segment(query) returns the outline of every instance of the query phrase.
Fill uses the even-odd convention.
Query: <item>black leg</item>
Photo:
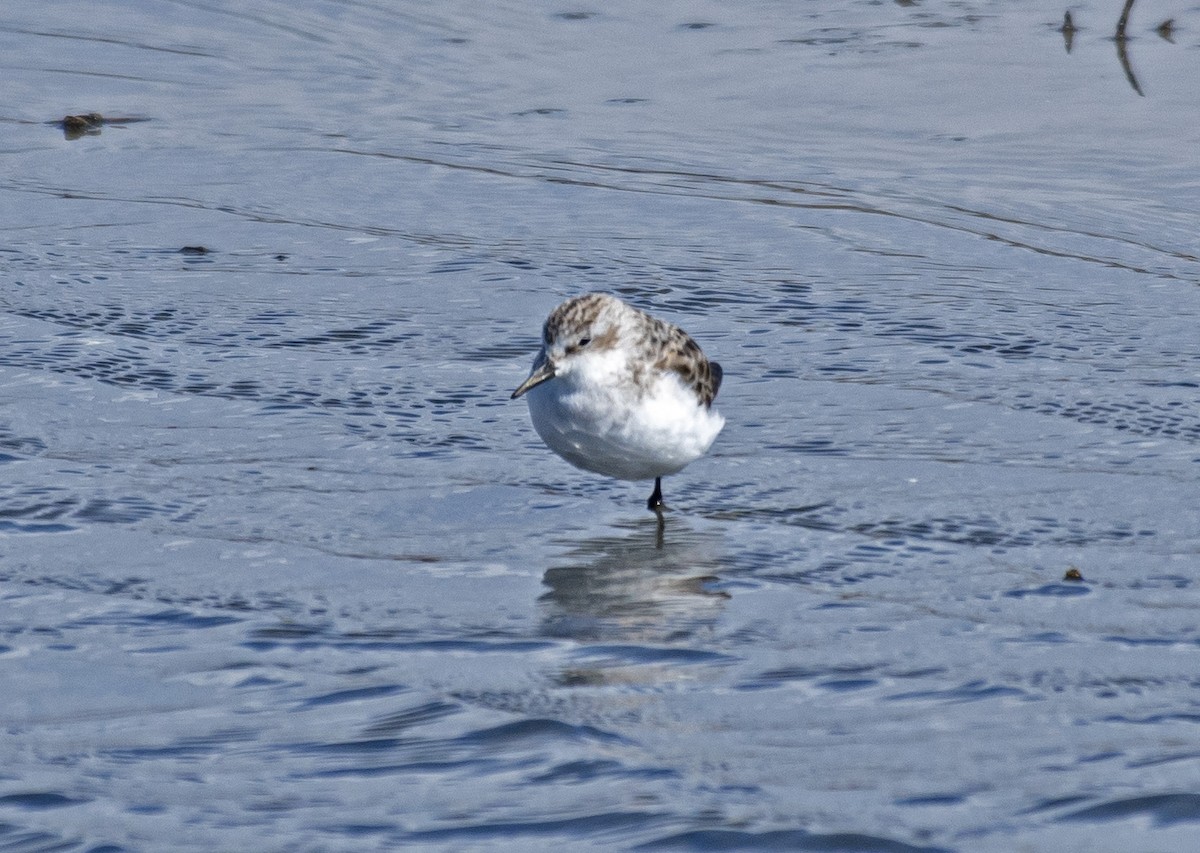
[[[662,497],[661,482],[661,477],[656,477],[654,490],[647,502],[647,508],[653,512],[660,513],[664,506]]]

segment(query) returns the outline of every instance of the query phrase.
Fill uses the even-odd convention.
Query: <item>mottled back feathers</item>
[[[543,346],[547,347],[556,342],[563,344],[569,352],[581,344],[598,349],[606,349],[616,346],[620,333],[636,334],[638,338],[630,342],[636,351],[658,354],[652,368],[676,373],[684,384],[695,392],[699,401],[709,408],[720,389],[723,372],[719,364],[709,360],[691,337],[678,327],[654,317],[606,294],[588,293],[564,302],[550,314],[543,328]],[[631,370],[633,382],[643,386],[649,379],[639,367],[633,366]]]

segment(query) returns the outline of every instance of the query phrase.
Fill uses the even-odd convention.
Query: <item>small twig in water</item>
[[[1117,25],[1115,37],[1117,40],[1122,41],[1126,38],[1126,29],[1130,12],[1134,4],[1135,0],[1126,0],[1123,10]]]

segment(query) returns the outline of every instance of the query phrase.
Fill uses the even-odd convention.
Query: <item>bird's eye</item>
[[[589,337],[583,337],[572,343],[567,344],[565,347],[566,354],[571,355],[576,354],[588,345],[593,340]]]

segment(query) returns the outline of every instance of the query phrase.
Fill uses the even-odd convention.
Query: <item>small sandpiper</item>
[[[511,394],[514,399],[525,394],[535,430],[551,449],[575,467],[620,479],[656,481],[647,507],[661,515],[663,507],[661,477],[675,473],[707,452],[726,421],[713,406],[723,375],[720,365],[708,359],[694,340],[681,329],[633,307],[610,294],[592,293],[571,298],[554,309],[544,324],[541,347],[528,378]]]

